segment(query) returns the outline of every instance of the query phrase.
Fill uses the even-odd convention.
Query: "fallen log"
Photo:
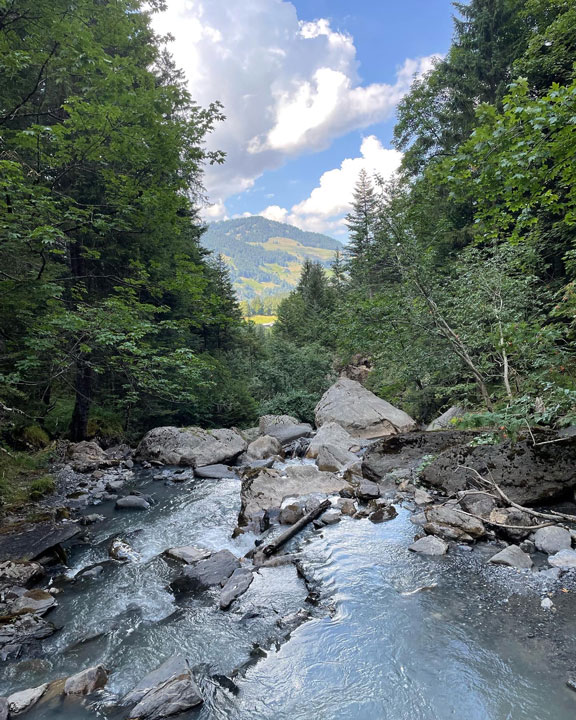
[[[261,552],[264,556],[268,557],[276,552],[293,537],[311,522],[317,518],[331,506],[331,502],[327,499],[311,510],[274,540],[263,548]]]

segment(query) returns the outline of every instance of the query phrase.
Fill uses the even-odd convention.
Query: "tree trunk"
[[[91,403],[92,395],[93,375],[91,366],[81,357],[77,362],[75,388],[76,398],[70,426],[70,439],[74,442],[85,440],[87,436],[87,427]]]

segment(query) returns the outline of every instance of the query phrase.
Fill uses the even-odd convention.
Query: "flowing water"
[[[173,654],[184,653],[198,670],[205,702],[202,707],[181,717],[193,720],[491,720],[572,720],[576,715],[576,694],[565,686],[566,666],[574,660],[571,622],[576,607],[569,592],[558,614],[541,610],[542,581],[506,568],[489,567],[478,554],[456,551],[442,558],[421,557],[407,551],[415,530],[403,508],[396,519],[379,525],[347,518],[318,532],[309,528],[290,544],[298,552],[307,575],[318,581],[324,609],[294,631],[282,644],[276,620],[305,606],[308,591],[293,566],[261,569],[250,588],[226,613],[218,610],[211,591],[178,603],[166,588],[175,567],[158,556],[167,547],[191,544],[214,550],[226,548],[240,556],[253,546],[253,535],[231,539],[239,507],[239,480],[191,480],[177,485],[154,482],[150,473],[142,472],[137,479],[138,489],[153,494],[158,502],[149,513],[121,513],[100,505],[108,520],[92,528],[93,544],[73,550],[69,576],[94,563],[105,562],[103,575],[95,579],[57,581],[59,606],[48,618],[63,628],[46,641],[43,659],[5,665],[0,671],[1,694],[32,687],[100,662],[112,671],[106,697],[126,692],[144,675]],[[48,704],[27,713],[29,720],[83,720],[105,712],[78,706]],[[139,554],[137,561],[121,565],[107,562],[109,539],[121,535]],[[217,678],[246,665],[226,690]]]

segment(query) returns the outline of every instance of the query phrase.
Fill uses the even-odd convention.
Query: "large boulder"
[[[282,455],[282,444],[277,438],[269,435],[263,435],[258,438],[249,444],[247,450],[248,457],[253,459],[262,460],[278,455]]]
[[[394,435],[375,442],[368,447],[363,457],[363,474],[373,480],[380,481],[387,475],[398,468],[411,469],[417,469],[425,456],[436,456],[452,447],[467,444],[477,435],[473,432],[450,430],[431,433],[425,432],[416,432]]]
[[[129,719],[150,720],[159,720],[185,711],[202,703],[200,692],[193,678],[186,658],[177,655],[172,657],[140,681],[122,700],[122,705],[129,705],[136,704],[129,713]]]
[[[258,427],[260,435],[270,435],[270,430],[284,425],[295,425],[300,423],[300,420],[292,416],[286,415],[267,415],[260,417]]]
[[[543,503],[562,496],[576,487],[576,438],[569,437],[559,442],[535,445],[531,438],[520,440],[515,443],[509,441],[493,445],[481,445],[474,447],[462,445],[446,450],[421,472],[420,479],[424,484],[437,488],[447,495],[452,495],[461,490],[478,488],[478,480],[473,470],[497,483],[512,501],[524,505]]]
[[[0,591],[15,585],[22,587],[27,585],[40,577],[44,574],[44,569],[39,563],[29,562],[15,562],[8,560],[0,564]]]
[[[564,528],[556,526],[552,526],[537,529],[534,536],[534,542],[537,549],[549,555],[553,555],[561,551],[572,547],[572,539],[570,531]]]
[[[329,422],[337,422],[352,435],[363,438],[375,438],[410,431],[416,428],[416,422],[406,413],[380,398],[356,381],[341,377],[338,381],[327,390],[320,400],[315,409],[316,426],[320,427]]]
[[[230,461],[246,450],[247,444],[243,437],[236,430],[228,429],[205,430],[195,427],[184,428],[170,427],[159,427],[148,432],[141,441],[136,452],[139,458],[146,461],[155,461],[170,465],[179,465],[199,467]]]
[[[263,511],[273,508],[280,508],[285,498],[300,497],[312,494],[318,494],[327,495],[337,493],[344,488],[350,488],[349,482],[333,473],[320,471],[314,466],[308,465],[296,466],[289,466],[283,471],[272,469],[265,469],[250,470],[246,472],[242,483],[241,500],[241,509],[239,517],[239,525],[246,525],[253,518]]]
[[[359,439],[354,437],[349,433],[337,422],[328,422],[323,425],[311,440],[306,453],[306,457],[314,459],[317,458],[320,451],[323,446],[330,445],[338,447],[346,451],[350,451],[354,447],[362,445],[362,443]]]
[[[48,688],[48,684],[44,684],[34,688],[28,689],[14,693],[7,698],[10,716],[18,714],[30,709],[34,705],[35,705],[45,693]]]
[[[83,441],[70,444],[67,449],[67,456],[71,466],[75,471],[83,473],[93,471],[103,467],[107,467],[113,464],[113,461],[97,443],[92,441]]]
[[[465,414],[465,410],[459,406],[452,406],[428,425],[425,430],[429,432],[448,429],[454,425],[453,421],[461,417]]]

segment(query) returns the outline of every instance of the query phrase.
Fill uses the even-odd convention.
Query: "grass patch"
[[[55,491],[55,483],[53,477],[46,472],[52,459],[52,453],[48,448],[37,452],[11,452],[10,455],[0,451],[0,503],[5,509],[12,510],[25,506],[27,502],[39,499]]]
[[[277,315],[254,315],[244,318],[248,321],[253,322],[257,325],[262,325],[270,323],[275,323],[277,319]]]

